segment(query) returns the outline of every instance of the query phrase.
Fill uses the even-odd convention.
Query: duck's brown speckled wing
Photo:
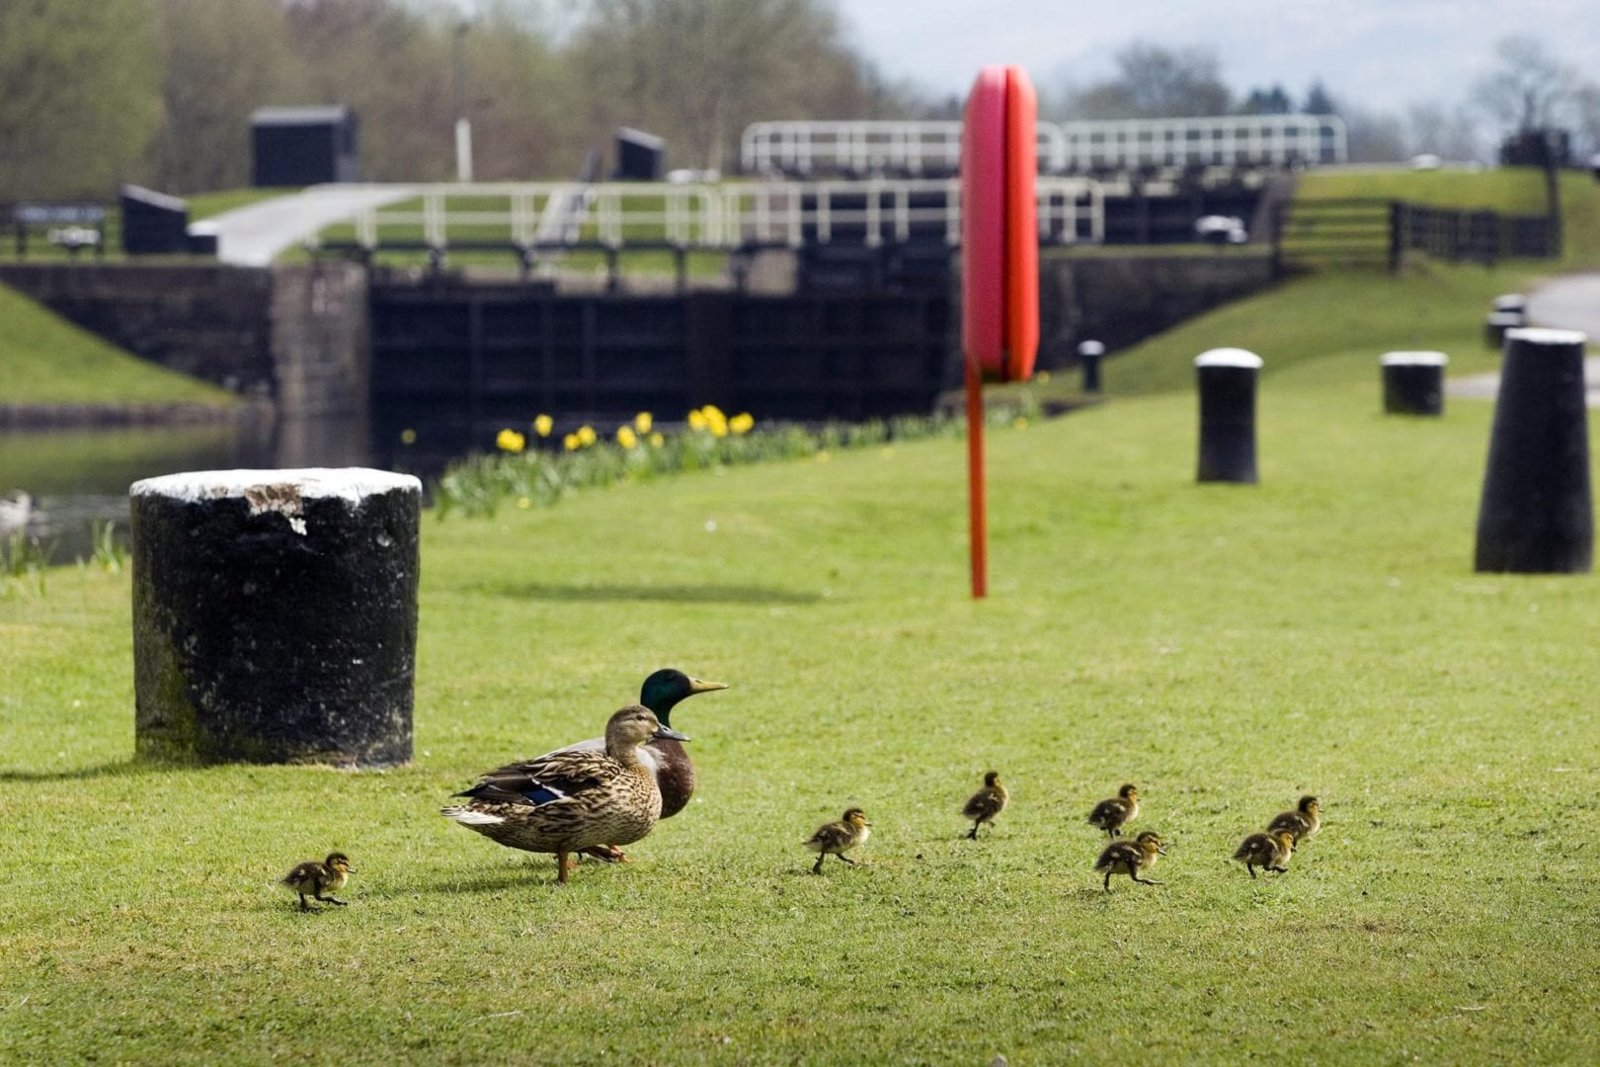
[[[530,761],[508,764],[485,774],[473,788],[455,795],[497,802],[527,804],[537,806],[565,797],[574,797],[588,791],[607,787],[623,772],[622,766],[601,752],[585,749],[572,748],[557,751]]]

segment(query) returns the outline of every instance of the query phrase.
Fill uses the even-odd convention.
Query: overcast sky
[[[1402,112],[1407,104],[1425,102],[1451,106],[1464,100],[1474,80],[1493,66],[1494,42],[1512,34],[1537,38],[1552,55],[1579,68],[1587,79],[1600,82],[1600,0],[1097,0],[840,0],[838,7],[865,53],[892,79],[907,78],[931,90],[963,96],[979,68],[991,62],[1024,65],[1039,89],[1093,82],[1115,71],[1110,55],[1134,39],[1169,47],[1203,45],[1215,50],[1224,81],[1238,93],[1280,82],[1298,103],[1312,79],[1321,79],[1336,98],[1373,110]]]

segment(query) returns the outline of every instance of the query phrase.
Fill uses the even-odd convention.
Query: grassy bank
[[[44,404],[233,403],[231,396],[221,389],[144,361],[81,329],[17,292],[0,284],[0,321],[6,324],[0,335],[0,405]]]
[[[1592,713],[1594,579],[1473,575],[1470,541],[1491,408],[1454,400],[1444,420],[1383,419],[1370,352],[1330,354],[1269,375],[1263,391],[1260,487],[1194,486],[1192,397],[1158,394],[991,436],[992,597],[979,605],[966,598],[962,443],[936,440],[583,494],[555,508],[425,523],[414,765],[379,774],[282,767],[163,768],[134,764],[126,579],[64,571],[45,596],[0,601],[0,814],[0,1060],[251,1061],[293,1057],[366,1062],[982,1063],[1002,1051],[1014,1062],[1235,1062],[1250,1055],[1322,1063],[1593,1061],[1600,1041],[1589,1027],[1600,920],[1592,857],[1600,827],[1600,724]],[[551,886],[552,863],[501,849],[434,814],[479,769],[592,733],[651,668],[671,664],[734,685],[679,709],[701,772],[698,800],[613,867],[585,865],[565,891]],[[1119,881],[1107,895],[1090,867],[1102,843],[1083,815],[1125,780],[1143,788],[1139,822],[1172,842],[1150,888]],[[1226,860],[1239,838],[1306,791],[1324,799],[1326,826],[1280,877],[1253,881]],[[350,908],[303,916],[271,881],[291,865],[336,846],[355,860]],[[800,838],[856,802],[876,824],[862,868],[813,877]],[[969,843],[956,809],[988,768],[1004,772],[1016,798],[991,839]]]

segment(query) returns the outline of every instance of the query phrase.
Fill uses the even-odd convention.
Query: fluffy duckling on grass
[[[1136,817],[1139,811],[1139,796],[1137,788],[1132,784],[1125,784],[1119,789],[1117,797],[1101,801],[1093,808],[1087,820],[1090,824],[1105,830],[1112,837],[1120,836],[1122,826]]]
[[[336,851],[328,854],[323,861],[307,861],[299,864],[281,879],[280,883],[298,894],[302,911],[312,911],[307,899],[308,895],[316,900],[346,907],[347,902],[330,895],[344,887],[350,874],[354,872],[346,855]]]
[[[1287,873],[1287,863],[1295,848],[1295,835],[1291,830],[1281,829],[1272,831],[1251,834],[1243,840],[1233,856],[1235,860],[1244,862],[1252,878],[1256,878],[1255,867],[1259,866],[1266,870],[1282,873]]]
[[[862,809],[853,807],[846,810],[840,820],[821,825],[805,843],[806,847],[818,853],[818,857],[812,871],[820,876],[825,856],[832,853],[845,863],[854,866],[857,862],[844,855],[845,851],[864,844],[871,834],[870,825]]]
[[[670,818],[682,811],[692,797],[695,785],[694,766],[687,751],[678,739],[663,737],[652,739],[639,750],[639,758],[655,777],[662,800],[660,819]],[[724,683],[694,678],[677,669],[666,668],[654,672],[645,679],[641,687],[639,703],[654,712],[662,725],[669,727],[671,711],[688,696],[730,688]],[[626,862],[627,856],[614,842],[582,850],[586,854],[611,862]],[[555,751],[585,750],[604,751],[606,739],[596,736]],[[484,778],[492,778],[501,771],[491,771]],[[517,764],[503,769],[516,773]]]
[[[1094,870],[1105,872],[1104,887],[1106,892],[1110,892],[1109,882],[1113,873],[1126,873],[1136,883],[1155,885],[1163,884],[1156,880],[1139,877],[1139,873],[1154,867],[1158,857],[1165,854],[1162,840],[1155,831],[1143,831],[1135,839],[1114,841],[1107,845],[1098,858]]]
[[[567,883],[573,853],[599,845],[624,845],[640,840],[652,830],[661,812],[661,795],[655,777],[639,756],[641,746],[652,739],[689,740],[683,735],[660,723],[653,711],[639,704],[617,710],[607,722],[605,750],[563,749],[533,760],[500,768],[456,796],[469,798],[468,803],[440,809],[442,814],[504,846],[557,855],[559,884]]]
[[[1295,810],[1282,812],[1273,818],[1267,828],[1268,832],[1287,831],[1293,834],[1296,843],[1315,835],[1320,830],[1320,804],[1316,797],[1307,795],[1301,797]]]
[[[998,772],[990,771],[985,774],[983,787],[968,798],[961,812],[965,818],[973,820],[974,825],[966,835],[968,839],[977,840],[979,827],[986,824],[992,827],[995,817],[1005,809],[1009,798],[1008,791],[1001,781]]]

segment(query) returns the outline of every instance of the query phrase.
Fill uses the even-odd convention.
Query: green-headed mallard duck
[[[1118,796],[1099,802],[1092,810],[1087,820],[1090,824],[1105,830],[1112,837],[1119,836],[1123,825],[1135,818],[1139,811],[1139,792],[1133,784],[1125,784],[1119,789]]]
[[[1008,801],[1008,792],[1000,780],[999,772],[989,771],[984,775],[984,785],[967,800],[962,810],[963,817],[973,820],[974,825],[967,835],[968,839],[976,840],[980,826],[985,824],[992,825],[995,818],[1005,807]]]
[[[682,811],[692,797],[695,784],[694,768],[688,753],[679,739],[664,737],[652,740],[639,751],[639,758],[655,775],[662,799],[661,819],[669,818]],[[670,712],[683,700],[692,695],[729,688],[725,683],[693,678],[678,670],[669,668],[656,671],[647,677],[641,687],[640,704],[651,709],[663,725],[670,727]],[[626,856],[614,841],[582,851],[599,858],[614,862],[626,862]],[[596,736],[555,751],[583,749],[604,751],[606,739]]]
[[[443,808],[440,813],[506,846],[536,852],[554,853],[558,860],[558,883],[567,883],[572,853],[599,845],[632,843],[649,834],[659,817],[662,799],[655,778],[640,757],[641,746],[652,739],[688,740],[683,735],[660,723],[654,712],[641,705],[631,705],[613,713],[607,724],[604,750],[578,749],[560,750],[524,763],[507,765],[485,775],[472,789],[454,795],[469,798],[469,803]]]
[[[1273,818],[1267,828],[1268,832],[1286,830],[1293,834],[1296,843],[1315,835],[1320,828],[1320,804],[1316,797],[1307,795],[1301,797],[1295,810],[1282,812]]]
[[[1233,859],[1244,862],[1252,878],[1256,878],[1255,867],[1259,866],[1266,870],[1281,873],[1287,873],[1287,864],[1295,848],[1295,834],[1289,829],[1280,829],[1271,831],[1249,834],[1241,843],[1234,854]]]
[[[842,853],[865,843],[871,834],[870,825],[862,809],[852,806],[844,812],[840,820],[821,825],[805,843],[806,847],[818,853],[818,858],[812,870],[814,874],[821,874],[824,858],[829,854],[834,854],[842,861],[853,866],[857,863]]]
[[[1141,884],[1160,885],[1159,881],[1139,877],[1139,872],[1154,867],[1159,855],[1165,854],[1161,837],[1155,831],[1143,831],[1133,840],[1114,841],[1107,845],[1098,858],[1094,870],[1105,872],[1104,887],[1108,893],[1110,877],[1115,873],[1127,873],[1133,881]]]
[[[281,879],[280,883],[299,895],[301,911],[312,911],[307,901],[308,895],[319,901],[345,906],[346,902],[324,893],[330,894],[344,888],[349,874],[354,873],[347,855],[336,851],[328,854],[323,861],[307,861],[299,864]]]

